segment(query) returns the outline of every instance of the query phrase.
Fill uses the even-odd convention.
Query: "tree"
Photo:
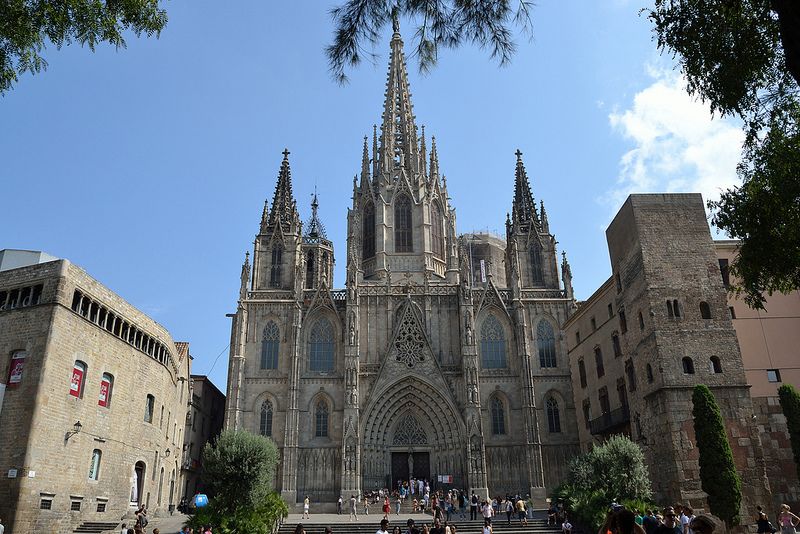
[[[341,82],[347,81],[345,68],[357,66],[363,59],[364,52],[363,43],[369,43],[374,47],[384,27],[398,15],[421,20],[415,31],[416,50],[420,71],[426,72],[437,63],[439,47],[456,48],[466,43],[473,43],[483,48],[491,48],[491,58],[498,59],[501,65],[509,62],[516,49],[512,34],[512,26],[517,26],[525,33],[532,34],[532,24],[530,14],[533,3],[529,0],[438,0],[434,1],[404,0],[349,0],[330,11],[335,24],[334,41],[326,50],[332,75]]]
[[[800,478],[800,395],[793,385],[785,384],[778,389],[779,398],[782,409],[787,421],[787,425],[794,458],[798,472]]]
[[[737,170],[743,185],[723,192],[719,201],[709,203],[714,225],[741,241],[738,255],[731,266],[731,272],[739,279],[732,289],[752,307],[764,308],[764,293],[787,292],[800,286],[800,155],[800,103],[798,96],[800,77],[800,3],[795,0],[656,0],[655,7],[647,13],[653,24],[659,49],[672,53],[678,60],[687,82],[687,91],[708,103],[712,112],[737,117],[743,121],[746,134],[742,160]]]
[[[212,495],[218,509],[232,511],[240,507],[252,508],[265,499],[272,489],[272,483],[278,459],[278,453],[275,444],[270,439],[244,431],[225,430],[221,433],[214,444],[208,442],[203,451],[203,480]]]
[[[692,398],[695,435],[699,456],[701,487],[708,495],[708,501],[711,512],[726,521],[727,525],[738,525],[740,520],[741,490],[741,481],[736,469],[731,448],[729,444],[720,410],[710,389],[706,385],[700,384],[695,386]]]
[[[55,1],[33,0],[8,0],[3,2],[0,11],[0,95],[10,90],[23,72],[38,73],[48,65],[40,54],[48,41],[60,49],[65,44],[76,42],[87,46],[93,51],[98,43],[107,42],[118,48],[127,46],[122,33],[128,29],[138,36],[142,34],[158,36],[167,22],[166,12],[160,8],[158,0],[63,0]]]

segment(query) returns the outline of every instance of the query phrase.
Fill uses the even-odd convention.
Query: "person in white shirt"
[[[389,534],[388,531],[388,524],[389,524],[388,520],[384,519],[382,519],[380,524],[380,528],[376,531],[376,534]]]
[[[128,529],[126,524],[124,522],[121,526],[120,534],[127,534]]]
[[[562,533],[565,534],[571,534],[573,526],[572,525],[569,521],[565,516],[565,519],[562,525]]]
[[[5,529],[4,525],[2,523],[2,519],[0,519],[0,534],[3,534]]]
[[[695,518],[692,507],[686,506],[685,505],[680,516],[681,529],[683,534],[693,534],[693,531],[690,527],[691,521]]]

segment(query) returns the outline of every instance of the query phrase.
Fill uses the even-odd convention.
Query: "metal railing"
[[[628,406],[622,406],[618,408],[602,414],[601,416],[590,421],[589,425],[591,434],[595,435],[605,433],[615,428],[630,422],[630,411]]]

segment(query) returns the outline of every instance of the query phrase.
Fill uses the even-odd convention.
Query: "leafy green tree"
[[[731,265],[731,272],[739,279],[733,288],[751,307],[764,308],[764,293],[787,292],[800,286],[800,155],[800,101],[798,97],[800,78],[800,3],[795,0],[657,0],[647,15],[653,23],[659,49],[672,54],[678,60],[687,82],[687,91],[709,104],[712,112],[739,118],[743,121],[746,137],[742,159],[737,171],[743,185],[724,192],[718,202],[709,202],[713,223],[741,242],[738,256]]]
[[[778,390],[780,402],[783,412],[787,420],[787,425],[794,458],[798,472],[800,478],[800,394],[794,386],[789,384],[784,384]]]
[[[335,78],[342,82],[347,80],[345,69],[359,65],[365,55],[364,44],[368,43],[374,47],[381,35],[381,30],[391,22],[394,16],[403,16],[420,21],[415,30],[414,39],[420,70],[425,72],[436,64],[440,47],[456,48],[466,43],[472,43],[491,50],[491,58],[499,60],[501,65],[508,63],[516,50],[512,29],[517,26],[523,33],[532,34],[531,12],[533,3],[529,0],[442,0],[430,1],[408,0],[348,0],[330,11],[335,24],[334,41],[327,49],[330,69]]]
[[[699,452],[699,460],[701,487],[708,495],[709,508],[711,512],[726,521],[727,525],[738,525],[740,520],[741,490],[741,481],[736,469],[731,448],[727,438],[723,419],[716,401],[710,389],[706,385],[700,384],[695,386],[692,398],[694,425],[696,442]]]
[[[244,431],[227,430],[222,432],[214,443],[207,444],[203,451],[203,480],[212,495],[216,510],[223,512],[233,512],[239,509],[254,509],[266,499],[272,489],[272,483],[278,459],[278,453],[275,444],[270,439]]]
[[[66,44],[77,42],[94,50],[97,44],[106,42],[118,48],[127,46],[123,37],[123,31],[131,31],[138,36],[142,34],[158,36],[167,22],[166,12],[160,8],[158,0],[3,0],[0,4],[0,94],[10,90],[23,72],[37,73],[48,65],[40,54],[48,42],[59,48]]]

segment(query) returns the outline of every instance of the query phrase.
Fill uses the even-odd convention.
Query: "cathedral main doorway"
[[[403,452],[391,452],[391,488],[397,487],[398,481],[406,481],[412,478],[431,481],[430,470],[430,453],[426,451],[422,452],[414,451],[407,451]]]

